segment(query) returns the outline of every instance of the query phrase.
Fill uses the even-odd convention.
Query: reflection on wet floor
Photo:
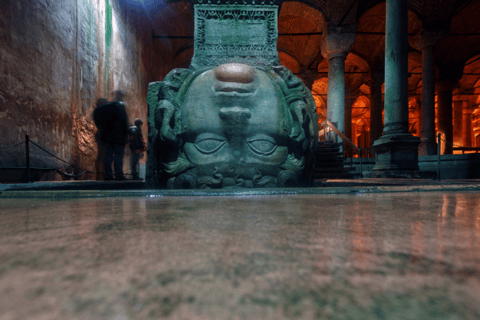
[[[0,319],[157,319],[163,317],[174,319],[277,319],[283,318],[321,319],[480,319],[480,195],[476,193],[424,193],[334,195],[302,195],[235,197],[169,197],[80,199],[64,200],[0,199],[0,297]]]

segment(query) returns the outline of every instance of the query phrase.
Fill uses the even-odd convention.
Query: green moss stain
[[[95,28],[94,13],[92,9],[86,11],[86,34],[87,38],[86,41],[88,48],[87,46],[88,53],[87,51],[88,62],[90,63],[92,62],[91,58],[93,54],[94,40],[94,32]]]
[[[113,14],[111,5],[109,0],[105,0],[105,47],[106,53],[105,60],[106,58],[105,65],[105,75],[106,91],[108,94],[109,88],[109,67],[111,47],[113,34]]]
[[[95,7],[91,0],[87,0],[82,6],[81,19],[81,31],[82,43],[86,43],[82,48],[82,68],[80,81],[82,81],[81,86],[85,90],[91,90],[91,88],[86,87],[91,79],[93,70],[95,63],[98,58],[97,53],[97,38],[96,34],[97,30],[97,20]],[[89,94],[86,96],[81,96],[85,99],[88,99]]]

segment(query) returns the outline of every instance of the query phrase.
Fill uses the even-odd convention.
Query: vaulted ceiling
[[[346,71],[353,70],[347,74],[347,85],[358,87],[368,80],[370,71],[383,63],[385,44],[385,16],[386,6],[385,1],[373,0],[303,0],[301,1],[284,1],[280,3],[278,27],[279,35],[277,45],[281,62],[298,75],[315,72],[317,78],[324,77],[327,65],[320,51],[320,46],[324,38],[327,25],[346,26],[356,26],[356,39],[346,63]],[[468,87],[477,82],[480,77],[470,70],[480,69],[480,60],[471,59],[480,52],[480,0],[408,0],[408,32],[410,37],[423,30],[444,32],[445,36],[438,42],[435,51],[435,58],[437,69],[437,75],[445,70],[452,74],[461,72],[468,60],[468,75],[464,75],[460,81],[463,87]],[[145,0],[143,4],[150,21],[156,40],[156,45],[163,61],[167,62],[171,67],[188,67],[193,53],[193,37],[194,29],[192,1],[183,0],[166,3],[150,0]],[[410,91],[414,92],[421,79],[421,53],[413,47],[409,47]],[[291,35],[299,33],[304,35]]]

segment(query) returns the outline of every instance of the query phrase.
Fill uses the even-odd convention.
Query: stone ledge
[[[142,197],[151,198],[177,196],[192,196],[196,197],[215,196],[265,196],[288,195],[317,194],[356,194],[406,192],[459,191],[480,191],[480,183],[452,184],[445,184],[392,185],[333,187],[301,188],[272,188],[245,190],[144,190],[49,190],[39,191],[29,190],[5,190],[0,193],[0,198],[40,198],[57,199],[80,198],[129,197]]]

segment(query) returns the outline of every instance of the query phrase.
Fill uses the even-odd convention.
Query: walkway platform
[[[237,320],[322,319],[375,320],[385,319],[408,320],[443,319],[479,320],[480,315],[480,194],[477,181],[426,181],[398,180],[317,181],[317,187],[307,189],[191,191],[133,189],[131,182],[108,183],[84,182],[35,184],[2,186],[0,207],[0,320],[32,319],[65,320],[88,319],[103,320],[168,319],[177,320]],[[110,186],[118,190],[99,189]]]
[[[337,180],[333,179],[315,180],[314,187],[306,188],[270,188],[248,189],[188,190],[148,189],[144,181],[69,181],[53,182],[39,182],[24,184],[0,184],[0,198],[81,198],[98,197],[165,196],[240,196],[263,195],[300,194],[341,194],[364,193],[409,192],[436,191],[480,191],[480,180],[467,179],[445,180],[440,181],[423,179],[366,179],[351,179]]]

